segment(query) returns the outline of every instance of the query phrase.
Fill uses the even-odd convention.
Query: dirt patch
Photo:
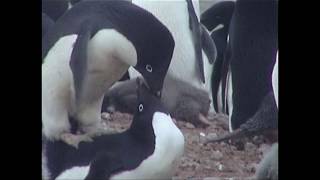
[[[185,152],[177,169],[173,178],[174,179],[203,180],[208,180],[231,179],[235,180],[246,179],[252,179],[258,164],[263,157],[264,153],[268,151],[271,145],[266,143],[266,139],[262,136],[256,136],[252,138],[247,138],[234,142],[224,142],[204,145],[202,142],[207,136],[219,136],[228,132],[227,116],[220,114],[216,114],[215,116],[210,118],[212,123],[211,125],[205,128],[198,128],[191,124],[183,121],[176,121],[176,124],[184,134],[185,140]],[[104,122],[110,127],[120,132],[125,130],[130,126],[132,119],[132,115],[120,113],[117,112],[110,115],[106,115]]]

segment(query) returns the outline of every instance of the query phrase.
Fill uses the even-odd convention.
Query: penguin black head
[[[134,68],[141,73],[141,74],[146,81],[147,85],[152,93],[161,98],[161,93],[165,76],[166,76],[172,57],[175,45],[173,37],[169,30],[164,26],[160,26],[161,29],[160,32],[163,31],[166,33],[157,33],[159,37],[156,37],[162,40],[157,42],[159,43],[149,44],[150,47],[158,49],[158,52],[148,51],[150,52],[144,52],[144,57],[138,58],[139,60]]]
[[[165,108],[161,101],[160,97],[155,94],[151,91],[150,90],[144,82],[144,81],[138,78],[136,79],[137,87],[137,94],[138,104],[135,116],[140,117],[140,115],[145,116],[144,118],[149,119],[151,118],[152,119],[153,114],[156,112],[162,112],[168,114],[169,114],[168,110]]]

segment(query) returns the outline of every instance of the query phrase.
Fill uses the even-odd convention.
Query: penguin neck
[[[153,125],[153,118],[145,118],[137,116],[136,117],[135,115],[130,128],[129,131],[133,138],[140,142],[146,143],[147,144],[152,143],[150,144],[155,144],[155,135]]]

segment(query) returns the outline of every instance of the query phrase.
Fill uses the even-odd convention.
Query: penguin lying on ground
[[[42,13],[42,36],[50,29],[53,27],[54,23],[54,21],[48,16],[44,13]]]
[[[210,124],[206,118],[209,110],[211,101],[207,92],[201,89],[196,88],[187,83],[173,78],[169,76],[166,76],[165,83],[163,88],[169,92],[170,96],[162,96],[161,100],[165,106],[165,107],[169,109],[170,113],[175,119],[187,121],[192,123],[195,125],[206,126]],[[135,79],[131,79],[123,82],[119,82],[115,85],[109,89],[105,96],[102,107],[102,111],[112,112],[117,111],[133,114],[135,110],[137,103],[137,96],[135,92],[136,86]],[[171,87],[179,87],[177,89]]]
[[[255,178],[258,180],[278,180],[278,143],[275,143],[271,148],[271,150],[265,155],[263,159],[260,163],[257,171],[255,175]]]
[[[231,134],[208,141],[215,142],[245,135],[261,133],[266,130],[277,131],[278,125],[278,110],[272,86],[272,74],[277,57],[278,43],[278,24],[277,26],[278,1],[274,0],[266,1],[236,0],[233,16],[231,20],[229,33],[230,39],[226,50],[227,56],[224,60],[227,64],[228,72],[227,77],[226,92],[225,94],[229,111],[229,122]]]
[[[45,160],[43,164],[43,172],[47,173],[42,175],[47,179],[78,179],[94,180],[107,179],[170,179],[177,164],[184,151],[184,136],[174,123],[171,118],[167,110],[163,105],[158,97],[153,94],[141,81],[138,81],[138,88],[137,92],[138,102],[132,123],[129,129],[124,132],[117,134],[102,135],[94,138],[92,142],[80,142],[78,149],[73,148],[61,141],[46,141],[44,148],[43,155]]]
[[[171,63],[167,75],[173,78],[186,83],[196,88],[202,89],[206,91],[211,99],[211,83],[210,81],[212,69],[212,64],[216,57],[216,49],[213,41],[210,37],[210,35],[206,28],[199,23],[199,1],[180,0],[174,1],[167,1],[163,0],[157,1],[132,0],[133,3],[145,9],[155,15],[169,30],[172,34],[175,41],[175,47]],[[140,75],[131,68],[129,70],[130,78],[134,78]],[[164,87],[162,92],[163,96],[169,96],[170,93]],[[178,91],[179,87],[173,87],[176,85],[171,83],[172,89],[176,88]],[[179,99],[172,99],[172,101],[176,101]],[[168,83],[165,80],[164,84]],[[165,86],[169,88],[169,85]]]
[[[212,98],[214,107],[216,112],[227,113],[226,102],[220,98],[225,97],[226,76],[227,70],[225,61],[223,61],[225,57],[225,52],[227,44],[228,38],[229,26],[233,12],[235,3],[234,1],[222,1],[215,4],[211,7],[201,14],[201,19],[200,17],[201,22],[211,33],[211,37],[214,41],[217,49],[217,57],[215,62],[213,66],[213,70],[211,79],[212,87]],[[220,78],[225,77],[222,79]]]
[[[42,119],[44,136],[52,140],[57,140],[61,139],[72,145],[76,146],[82,140],[90,141],[90,137],[104,131],[100,126],[102,101],[106,90],[114,83],[120,79],[131,65],[141,73],[153,93],[160,97],[164,79],[171,60],[174,47],[174,40],[167,28],[150,13],[126,1],[115,1],[85,1],[77,3],[60,18],[49,32],[42,38],[42,57],[44,62],[42,66]],[[83,135],[70,134],[70,117],[78,122]]]

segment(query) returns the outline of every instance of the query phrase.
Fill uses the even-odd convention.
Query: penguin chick
[[[256,179],[259,180],[278,180],[278,143],[275,143],[271,148],[271,149],[264,157],[260,163],[258,167],[258,169],[255,175]]]
[[[166,76],[164,88],[167,90],[162,94],[161,100],[168,109],[174,118],[190,122],[197,126],[206,126],[210,124],[206,117],[208,113],[210,106],[210,100],[209,96],[207,92],[201,89],[193,87],[189,84],[173,78],[169,75]],[[134,111],[133,107],[135,107],[137,102],[137,97],[134,93],[134,89],[136,89],[135,79],[125,81],[116,83],[113,87],[108,90],[105,96],[102,107],[103,107],[102,111],[112,112],[119,111],[125,113],[131,113]]]

